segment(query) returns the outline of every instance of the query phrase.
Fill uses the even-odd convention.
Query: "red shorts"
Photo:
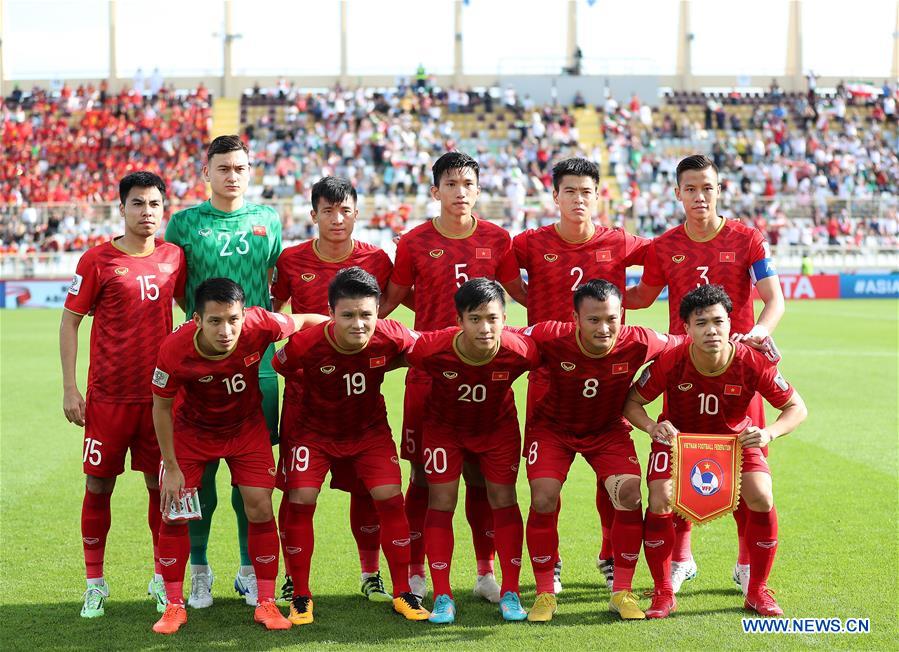
[[[232,485],[267,488],[271,489],[275,487],[276,466],[274,462],[267,424],[260,413],[259,418],[249,420],[238,433],[229,437],[221,437],[206,431],[182,427],[176,428],[174,436],[176,457],[185,481],[185,487],[199,487],[206,466],[209,462],[223,458],[227,463],[231,473]]]
[[[521,440],[517,417],[513,416],[492,426],[488,432],[460,433],[456,428],[440,423],[426,423],[423,440],[424,447],[423,454],[426,477],[429,484],[439,484],[458,480],[462,472],[463,463],[468,462],[478,466],[487,481],[497,484],[515,484],[518,475]]]
[[[537,404],[543,397],[549,389],[549,375],[545,372],[538,370],[529,373],[528,378],[528,384],[526,416],[529,423],[534,409]]]
[[[153,473],[157,473],[161,458],[152,418],[152,403],[119,403],[91,400],[89,392],[86,402],[83,453],[83,469],[85,474],[103,478],[116,477],[124,472],[126,452],[131,449],[131,470]]]
[[[431,379],[427,376],[413,376],[414,370],[410,370],[407,374],[404,398],[402,434],[400,447],[402,459],[408,460],[413,464],[424,464],[423,454],[422,423],[425,403],[431,388]]]
[[[369,430],[358,438],[338,440],[306,435],[290,442],[280,462],[280,482],[287,490],[310,487],[320,488],[328,471],[338,467],[349,470],[364,483],[367,491],[382,485],[401,485],[401,474],[395,445],[388,426],[385,424]]]
[[[568,472],[576,454],[581,454],[593,469],[601,483],[608,477],[621,474],[640,475],[641,470],[633,442],[627,429],[621,428],[579,436],[555,429],[544,421],[532,424],[527,428],[523,456],[527,461],[527,475],[529,480],[541,478],[554,478],[562,483],[566,481]]]
[[[671,478],[671,446],[652,441],[648,467],[647,482],[651,482],[655,480],[667,480]],[[761,448],[744,448],[741,469],[741,473],[754,472],[762,472],[770,474],[770,469]]]

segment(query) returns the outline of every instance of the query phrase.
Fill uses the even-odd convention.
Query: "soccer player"
[[[352,234],[358,214],[356,191],[347,179],[329,176],[317,181],[311,188],[312,219],[317,228],[318,238],[285,249],[278,258],[272,288],[274,310],[290,305],[292,312],[329,314],[327,287],[340,269],[357,266],[374,275],[380,288],[386,288],[393,265],[386,253],[378,247],[352,239]],[[385,590],[379,571],[379,524],[374,502],[364,484],[355,477],[350,466],[337,464],[333,469],[331,485],[350,492],[350,526],[358,547],[361,569],[361,591],[370,601],[391,601],[391,597]],[[282,410],[280,451],[282,457],[291,449],[291,441],[299,432],[302,416],[302,371],[298,370],[295,375],[286,377]],[[279,513],[279,524],[283,540],[286,530],[289,500],[283,499]],[[292,601],[293,587],[289,577],[282,588],[281,600]]]
[[[228,278],[212,278],[200,284],[195,293],[193,321],[184,323],[161,344],[152,380],[154,425],[162,457],[161,489],[162,513],[167,516],[172,501],[179,499],[183,490],[200,487],[207,463],[226,459],[231,472],[232,482],[242,497],[249,522],[248,545],[258,586],[258,603],[253,618],[268,629],[288,629],[291,625],[274,604],[274,587],[278,569],[279,541],[270,498],[275,484],[275,465],[262,405],[257,368],[270,344],[289,336],[304,325],[303,316],[274,313],[255,307],[245,308],[245,296],[240,285]],[[182,588],[189,545],[188,527],[183,521],[172,521],[165,517],[160,525],[159,552],[168,604],[154,631],[163,634],[174,634],[187,620]]]
[[[632,591],[632,580],[641,546],[643,525],[640,488],[640,467],[630,435],[631,427],[621,414],[635,371],[682,339],[637,326],[622,326],[621,289],[607,280],[595,279],[579,286],[574,294],[573,320],[535,323],[523,332],[537,342],[548,382],[545,394],[537,403],[527,425],[524,450],[531,493],[531,507],[527,524],[527,543],[536,580],[537,599],[527,618],[540,622],[551,620],[557,606],[553,588],[553,564],[558,547],[557,506],[561,489],[576,454],[580,453],[595,471],[598,481],[610,495],[613,506],[614,572],[610,610],[629,620],[645,618]]]
[[[286,377],[302,370],[301,423],[290,424],[290,449],[279,465],[289,496],[289,516],[287,520],[285,549],[294,592],[289,619],[298,625],[313,623],[313,602],[309,579],[314,543],[313,517],[324,476],[337,463],[349,464],[371,494],[380,522],[380,541],[388,564],[393,586],[393,609],[409,620],[425,620],[429,615],[416,595],[410,591],[408,573],[410,535],[404,509],[399,462],[387,419],[386,406],[380,388],[386,371],[412,346],[416,334],[397,322],[377,319],[380,290],[375,277],[356,266],[339,271],[327,288],[330,320],[293,337],[276,355],[273,368]]]
[[[682,204],[687,221],[653,240],[646,254],[644,273],[639,284],[626,292],[625,308],[645,308],[654,301],[664,286],[668,285],[669,333],[682,334],[684,326],[677,309],[684,296],[699,285],[714,283],[722,286],[733,302],[732,331],[738,341],[743,339],[759,348],[777,325],[784,312],[784,298],[777,274],[762,235],[758,230],[718,215],[717,204],[720,188],[717,166],[707,156],[695,155],[684,158],[677,166],[675,195]],[[677,533],[672,566],[672,582],[676,594],[683,581],[696,577],[696,564],[692,555],[690,541],[691,523],[676,516],[674,520]],[[742,504],[734,513],[738,531],[739,553],[733,577],[745,592],[748,585],[749,556],[745,534],[747,511]],[[756,426],[764,427],[764,409],[761,397],[756,396],[749,414]],[[753,285],[765,304],[756,323],[752,298]]]
[[[479,167],[477,161],[462,152],[448,152],[437,159],[432,168],[433,179],[432,198],[440,203],[440,215],[403,235],[398,243],[394,268],[379,315],[385,317],[408,296],[413,286],[415,295],[415,330],[430,331],[454,326],[457,322],[452,298],[458,288],[470,278],[483,277],[498,280],[515,299],[523,303],[525,298],[517,266],[508,255],[511,245],[510,237],[504,229],[474,216],[472,212],[479,195]],[[428,506],[428,488],[424,466],[421,423],[424,400],[430,389],[431,379],[420,370],[410,369],[406,377],[401,455],[411,463],[410,483],[406,495],[406,511],[412,537],[410,570],[412,591],[421,596],[426,594],[424,522]],[[500,601],[500,590],[493,573],[494,542],[489,533],[494,530],[491,510],[483,480],[476,468],[466,467],[466,516],[471,527],[477,565],[477,578],[474,593],[495,603]]]
[[[679,315],[691,340],[663,354],[646,370],[630,392],[623,414],[633,425],[649,434],[653,441],[648,475],[649,503],[645,525],[645,555],[656,586],[652,603],[645,616],[652,618],[666,618],[676,607],[669,567],[674,543],[674,529],[669,505],[673,489],[670,465],[670,444],[678,432],[737,435],[742,448],[740,497],[748,509],[746,533],[750,560],[749,584],[744,606],[763,616],[775,616],[784,614],[766,585],[777,548],[777,519],[769,467],[762,449],[775,439],[793,431],[808,415],[802,399],[764,355],[743,343],[730,341],[732,301],[719,285],[701,285],[684,297],[679,306]],[[763,428],[755,425],[748,413],[756,391],[781,412],[775,422]],[[656,422],[649,417],[643,406],[665,392],[668,400]]]
[[[627,266],[642,265],[649,240],[630,234],[619,228],[597,227],[592,220],[597,211],[599,170],[594,163],[582,158],[567,158],[553,166],[553,199],[560,212],[560,221],[543,227],[522,232],[513,239],[513,252],[518,267],[526,270],[528,275],[527,296],[528,325],[546,321],[569,321],[571,317],[571,296],[586,279],[605,279],[613,283],[622,294],[625,290]],[[596,565],[604,575],[608,588],[612,589],[614,563],[611,530],[615,509],[604,486],[597,486],[596,500],[602,528],[602,543]],[[528,415],[547,390],[549,379],[548,367],[542,366],[529,375],[528,390]],[[561,568],[560,560],[556,565],[557,593],[562,587],[558,578]]]
[[[200,205],[175,213],[166,230],[165,239],[183,248],[187,262],[186,315],[189,320],[196,309],[193,299],[197,287],[208,278],[223,277],[238,281],[245,293],[247,305],[271,309],[269,284],[274,266],[281,249],[281,222],[276,212],[269,207],[247,203],[243,197],[249,183],[250,169],[247,147],[237,135],[216,137],[209,145],[203,173],[212,190],[210,199]],[[214,577],[207,558],[207,549],[212,517],[217,505],[215,478],[219,462],[211,462],[202,483],[201,499],[203,519],[191,522],[191,589],[189,605],[195,608],[209,607],[213,603],[211,588]],[[247,547],[248,524],[243,509],[244,502],[235,486],[231,495],[231,503],[237,516],[240,564],[234,583],[234,590],[243,595],[248,605],[256,605],[256,580]],[[278,383],[270,362],[275,350],[272,345],[257,367],[263,399],[263,407],[272,443],[277,442],[278,404]]]
[[[506,621],[522,621],[527,615],[520,603],[519,579],[523,539],[523,525],[515,490],[521,444],[518,419],[511,386],[515,379],[539,365],[539,354],[532,340],[505,330],[505,293],[498,282],[483,277],[464,282],[454,295],[458,326],[422,335],[405,358],[411,366],[427,374],[432,380],[431,389],[426,398],[422,423],[424,468],[429,487],[429,506],[425,525],[427,558],[431,569],[435,599],[430,622],[451,623],[455,621],[456,609],[450,579],[454,543],[453,518],[464,459],[476,464],[485,479],[487,495],[492,512],[494,539],[502,570],[500,612]]]
[[[60,327],[60,348],[64,392],[63,409],[68,422],[84,427],[83,468],[87,480],[81,519],[87,586],[80,616],[88,618],[102,617],[110,589],[104,578],[104,550],[111,522],[110,500],[118,476],[124,472],[126,452],[131,449],[131,469],[143,472],[149,496],[148,520],[154,548],[155,572],[147,591],[156,598],[158,611],[164,611],[166,602],[157,551],[157,541],[160,518],[158,472],[160,455],[153,428],[149,385],[159,345],[172,329],[172,299],[183,300],[185,261],[181,249],[154,238],[163,218],[166,184],[155,174],[140,171],[121,178],[119,185],[119,211],[125,222],[125,234],[88,250],[80,259],[66,299]],[[85,315],[92,314],[87,400],[79,391],[76,378],[78,330]]]

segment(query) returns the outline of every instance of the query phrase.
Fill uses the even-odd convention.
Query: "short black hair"
[[[333,310],[340,299],[357,299],[371,297],[375,298],[376,303],[380,303],[381,290],[375,277],[358,266],[354,266],[340,270],[331,281],[328,287],[328,297],[329,307]]]
[[[319,200],[324,199],[333,204],[340,204],[348,197],[352,198],[354,204],[357,204],[357,193],[351,182],[347,179],[343,177],[331,176],[326,176],[319,180],[312,186],[311,193],[312,208],[317,211]]]
[[[243,151],[249,155],[249,148],[237,134],[219,136],[212,140],[207,149],[207,162],[216,154],[222,154],[240,150]]]
[[[679,187],[681,177],[684,172],[692,170],[703,170],[710,167],[715,171],[716,177],[718,177],[719,171],[713,160],[706,155],[696,154],[682,159],[678,164],[676,170],[676,182]]]
[[[433,183],[434,187],[439,187],[440,180],[444,173],[450,170],[468,168],[473,170],[479,183],[479,164],[474,158],[464,153],[456,151],[452,151],[446,153],[439,157],[432,167]]]
[[[238,303],[245,306],[245,296],[244,291],[240,284],[231,279],[223,277],[215,277],[204,280],[196,289],[194,299],[195,312],[202,316],[206,303],[210,301],[225,304]]]
[[[131,189],[136,188],[145,188],[156,187],[160,192],[164,200],[166,196],[167,187],[162,178],[155,174],[147,171],[138,171],[129,174],[122,178],[119,183],[119,194],[121,203],[124,205]]]
[[[690,317],[695,311],[705,309],[720,303],[729,315],[733,309],[732,301],[722,286],[711,284],[701,285],[684,296],[680,303],[679,314],[683,322],[687,323]]]
[[[612,283],[604,279],[591,279],[588,282],[578,286],[573,296],[574,308],[577,312],[586,298],[591,298],[600,302],[608,300],[612,296],[617,297],[620,303],[622,300],[622,294],[618,287]]]
[[[495,280],[479,277],[467,281],[460,286],[453,297],[457,313],[461,317],[465,312],[474,310],[483,305],[495,300],[499,300],[504,309],[506,304],[504,288]]]
[[[552,170],[552,179],[554,190],[558,192],[561,180],[565,176],[590,177],[598,186],[600,176],[598,166],[594,163],[584,158],[573,157],[562,160],[555,164]]]

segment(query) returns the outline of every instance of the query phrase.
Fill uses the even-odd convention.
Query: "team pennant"
[[[671,508],[684,518],[699,525],[734,511],[738,504],[740,492],[740,478],[742,458],[742,449],[735,435],[723,435],[679,433],[672,448],[672,477],[674,488],[671,500]]]

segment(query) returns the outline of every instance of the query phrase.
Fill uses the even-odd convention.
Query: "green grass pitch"
[[[472,599],[473,559],[464,510],[457,509],[454,579],[459,609],[457,625],[440,626],[402,621],[387,606],[365,602],[358,592],[358,562],[348,526],[347,494],[324,490],[316,516],[317,547],[313,562],[316,623],[286,632],[266,632],[252,622],[252,613],[230,588],[238,564],[234,520],[228,499],[228,473],[219,472],[219,506],[213,528],[210,557],[216,576],[213,608],[190,612],[190,624],[171,640],[154,635],[149,628],[158,616],[144,593],[153,568],[146,522],[146,492],[137,473],[122,476],[113,498],[113,522],[107,550],[106,573],[112,591],[104,618],[90,622],[79,618],[84,573],[79,528],[83,483],[81,472],[81,430],[63,420],[57,337],[59,311],[2,311],[2,436],[0,443],[0,645],[4,649],[169,649],[225,650],[398,648],[539,649],[681,649],[818,647],[895,649],[897,638],[897,494],[897,302],[892,300],[791,302],[777,333],[784,374],[805,397],[811,415],[796,433],[773,444],[770,457],[780,522],[780,548],[770,583],[789,617],[870,617],[871,633],[851,635],[746,635],[741,631],[742,599],[730,576],[737,551],[733,521],[728,517],[694,529],[693,542],[700,575],[681,590],[678,612],[666,621],[622,622],[608,612],[608,594],[594,565],[599,539],[592,472],[582,460],[576,461],[565,490],[560,529],[564,587],[556,617],[549,625],[503,624],[495,607]],[[402,372],[390,374],[384,388],[395,433],[401,418]],[[631,316],[631,322],[662,328],[666,320],[665,304]],[[523,569],[523,600],[528,607],[534,599],[533,577],[527,564]],[[638,592],[650,587],[649,572],[641,559],[634,584]],[[89,328],[83,328],[80,378],[84,392]],[[528,491],[522,472],[518,485],[523,514],[527,513]],[[634,433],[644,466],[648,448],[646,435]],[[509,323],[523,324],[523,310],[513,305]]]

